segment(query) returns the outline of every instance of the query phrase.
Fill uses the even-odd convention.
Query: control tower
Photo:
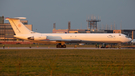
[[[98,18],[97,20],[94,16],[94,19],[92,18],[89,20],[90,19],[86,20],[88,22],[87,29],[89,30],[90,28],[90,31],[97,31],[97,22],[98,22],[102,21]]]

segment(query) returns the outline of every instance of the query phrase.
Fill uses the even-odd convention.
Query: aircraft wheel
[[[58,48],[58,45],[56,45],[56,48]]]
[[[61,48],[61,45],[58,45],[58,48]]]
[[[59,45],[56,45],[56,48],[61,48],[63,46]]]
[[[57,45],[56,44],[56,48],[59,48],[61,46]]]
[[[64,48],[66,48],[66,45],[61,46]]]

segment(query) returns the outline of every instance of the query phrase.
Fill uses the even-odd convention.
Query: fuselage
[[[125,35],[124,34],[120,34],[116,33],[118,34],[110,33],[111,34],[107,33],[35,33],[31,34],[22,34],[14,36],[17,37],[21,39],[29,40],[28,37],[37,37],[37,40],[34,40],[38,42],[42,41],[43,44],[43,40],[45,43],[46,41],[50,42],[54,40],[80,40],[80,42],[94,42],[109,43],[123,43],[131,41],[131,38],[129,38]],[[41,37],[42,37],[44,38],[40,40]],[[32,41],[31,39],[30,41]]]

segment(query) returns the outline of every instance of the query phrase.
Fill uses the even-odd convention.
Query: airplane
[[[126,36],[126,35],[119,33],[40,33],[29,30],[26,26],[25,28],[24,24],[19,20],[23,19],[27,19],[24,17],[17,17],[13,18],[6,18],[7,21],[8,19],[15,33],[14,37],[21,39],[30,41],[36,43],[54,44],[56,44],[56,48],[66,48],[66,43],[94,43],[92,42],[101,43],[124,43],[132,41],[130,40],[132,39]]]

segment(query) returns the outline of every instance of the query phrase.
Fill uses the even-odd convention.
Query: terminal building
[[[19,39],[15,38],[14,36],[15,34],[10,24],[8,23],[4,23],[4,16],[1,16],[0,19],[0,44],[4,44],[2,43],[9,44],[29,44],[30,42]],[[21,20],[22,23],[30,30],[32,30],[32,25],[27,23],[29,22],[26,20]]]

